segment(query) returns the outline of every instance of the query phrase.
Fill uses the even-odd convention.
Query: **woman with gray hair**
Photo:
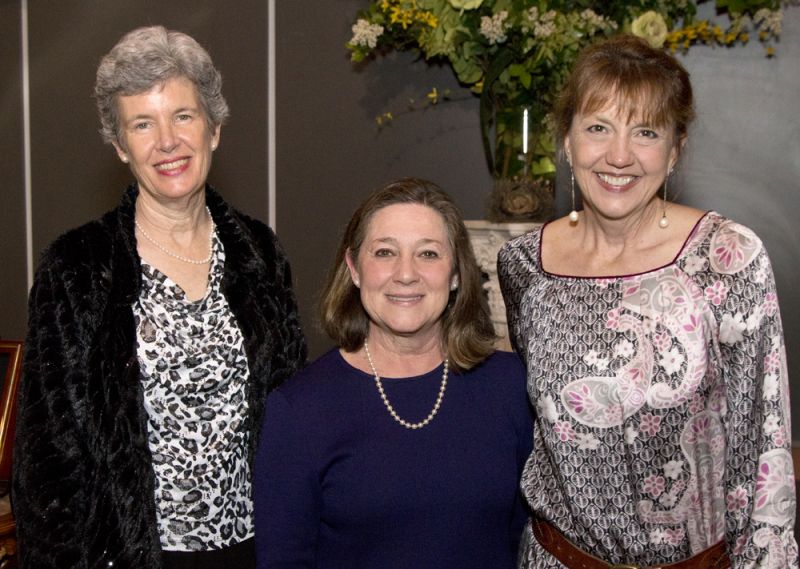
[[[205,181],[229,110],[221,92],[221,78],[206,51],[188,35],[149,26],[129,32],[100,62],[95,89],[103,136],[135,178],[118,207],[101,218],[60,236],[43,254],[29,302],[29,331],[18,408],[13,490],[22,568],[157,568],[254,567],[251,469],[267,393],[304,364],[306,353],[287,261],[271,229],[231,208]]]

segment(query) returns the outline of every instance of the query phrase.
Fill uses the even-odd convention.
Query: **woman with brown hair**
[[[694,109],[689,74],[673,57],[637,38],[623,35],[589,47],[579,58],[561,96],[556,119],[563,154],[584,208],[506,244],[499,255],[499,269],[513,344],[527,362],[529,398],[537,409],[534,450],[521,482],[534,516],[521,559],[521,567],[543,569],[569,568],[658,567],[665,569],[797,568],[797,548],[793,535],[795,500],[789,440],[788,383],[781,324],[773,276],[765,248],[755,233],[715,212],[705,212],[667,201],[669,179],[685,144]]]
[[[519,475],[531,448],[531,418],[525,397],[524,371],[515,355],[493,351],[494,334],[477,267],[461,217],[449,196],[425,180],[403,179],[372,193],[354,214],[346,230],[322,296],[322,324],[338,347],[326,353],[269,397],[255,471],[257,561],[260,568],[345,568],[375,569],[423,567],[483,568],[513,568],[526,515],[518,488]]]

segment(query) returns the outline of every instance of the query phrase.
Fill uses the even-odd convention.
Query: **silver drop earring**
[[[572,209],[568,216],[571,223],[577,223],[579,219],[579,215],[575,208],[575,186],[574,173],[570,164],[571,182],[571,193]]]
[[[658,223],[659,227],[663,229],[668,227],[669,221],[666,215],[667,197],[667,185],[669,177],[672,171],[670,170],[667,175],[664,181],[664,186],[662,206],[662,215]]]

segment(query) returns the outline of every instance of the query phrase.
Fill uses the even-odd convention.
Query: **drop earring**
[[[577,223],[579,219],[578,213],[575,207],[575,186],[574,173],[570,163],[571,185],[571,193],[572,209],[568,216],[571,223]]]
[[[663,198],[662,205],[662,215],[658,223],[659,227],[663,229],[667,228],[669,224],[669,221],[666,215],[667,197],[667,189],[669,176],[670,176],[672,171],[670,170],[667,175],[664,182]]]

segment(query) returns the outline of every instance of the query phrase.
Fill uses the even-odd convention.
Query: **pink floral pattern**
[[[711,286],[705,288],[705,297],[713,304],[717,306],[723,303],[726,297],[727,297],[728,289],[722,281],[717,281]]]
[[[642,414],[639,425],[640,431],[646,434],[650,437],[656,436],[660,430],[661,416],[650,414]]]
[[[528,391],[533,402],[548,396],[555,407],[549,417],[538,417],[533,452],[523,475],[522,488],[535,514],[551,521],[579,546],[609,561],[659,565],[683,560],[686,551],[698,552],[725,537],[733,546],[733,566],[751,569],[799,569],[791,524],[795,499],[788,433],[788,381],[779,309],[769,260],[758,238],[748,229],[711,212],[698,223],[673,264],[641,275],[598,279],[555,276],[544,272],[539,264],[542,229],[515,239],[501,249],[498,266],[513,344],[528,362]],[[521,568],[554,569],[562,567],[534,542],[523,553]],[[763,384],[757,399],[743,386]],[[741,449],[749,449],[734,463],[725,460]]]
[[[727,498],[727,507],[728,511],[733,511],[742,509],[746,507],[748,503],[748,496],[746,491],[742,486],[738,486],[728,493]]]
[[[575,435],[574,430],[571,424],[567,422],[559,421],[554,424],[553,429],[556,434],[561,441],[569,441],[574,439]]]
[[[643,491],[648,494],[649,494],[654,498],[656,498],[662,494],[666,485],[666,481],[662,476],[653,474],[645,478],[643,484]]]

